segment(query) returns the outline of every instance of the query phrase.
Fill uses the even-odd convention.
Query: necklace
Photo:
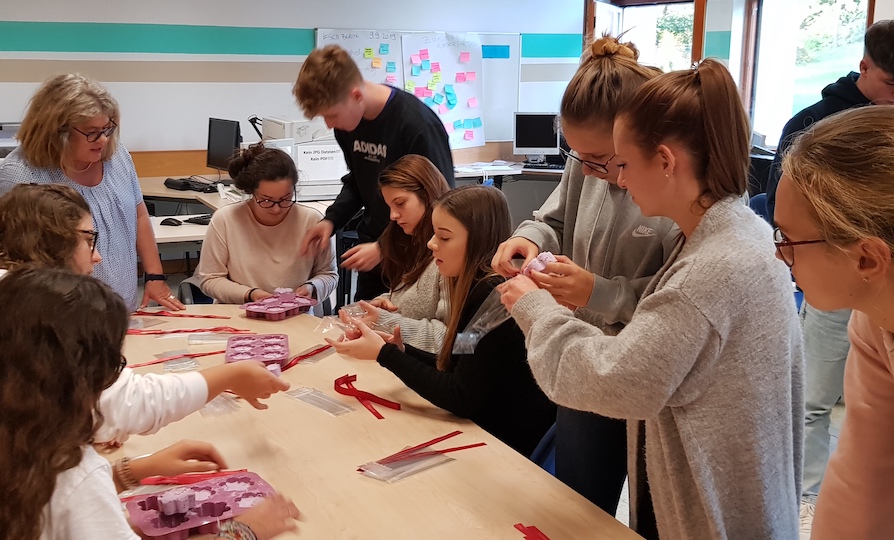
[[[94,162],[89,162],[87,166],[83,169],[79,170],[72,168],[71,167],[70,172],[78,173],[82,173],[87,171],[87,170],[91,168]]]

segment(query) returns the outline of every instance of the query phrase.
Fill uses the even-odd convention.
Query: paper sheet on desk
[[[503,165],[486,165],[484,166],[464,166],[454,168],[458,172],[469,173],[492,172],[499,172],[501,171],[506,172],[514,170],[512,167]]]

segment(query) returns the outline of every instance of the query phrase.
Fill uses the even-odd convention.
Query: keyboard
[[[564,164],[546,163],[526,163],[522,164],[524,169],[533,169],[556,170],[563,170],[565,166]]]

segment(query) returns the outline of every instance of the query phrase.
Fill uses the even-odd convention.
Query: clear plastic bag
[[[352,412],[354,408],[339,401],[331,397],[316,389],[308,387],[300,387],[284,393],[288,396],[320,409],[334,416],[338,416]]]
[[[392,483],[415,474],[455,460],[452,458],[442,454],[431,455],[418,457],[410,457],[406,459],[390,463],[383,464],[378,461],[369,462],[358,467],[358,471],[364,475],[385,482]]]
[[[462,332],[457,333],[452,352],[454,354],[473,354],[480,340],[492,330],[498,327],[508,320],[511,316],[501,301],[501,294],[494,288],[485,300]]]
[[[220,394],[207,403],[200,411],[201,416],[222,416],[240,410],[241,407],[236,398],[228,394]]]

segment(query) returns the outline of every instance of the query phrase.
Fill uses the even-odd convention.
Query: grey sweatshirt
[[[690,238],[650,283],[629,324],[616,336],[608,336],[591,324],[579,320],[543,290],[527,293],[515,304],[512,314],[525,334],[531,370],[546,395],[560,405],[613,417],[646,420],[646,467],[661,538],[792,539],[798,535],[803,421],[803,372],[801,336],[787,268],[775,258],[770,227],[737,199],[727,198],[708,209]],[[629,433],[630,459],[635,460],[636,438]],[[631,476],[630,486],[638,486],[639,479]],[[631,506],[635,505],[636,492],[631,492]]]
[[[420,350],[437,354],[442,348],[446,332],[446,321],[449,314],[446,284],[433,260],[416,282],[392,292],[386,293],[378,297],[388,299],[400,309],[395,313],[379,308],[379,321],[388,326],[400,326],[403,341]]]
[[[523,222],[513,236],[526,238],[536,244],[540,251],[549,251],[567,256],[580,266],[595,274],[594,287],[587,305],[576,310],[574,315],[615,335],[629,321],[642,294],[652,277],[661,267],[682,237],[677,226],[667,217],[644,217],[626,191],[601,179],[584,176],[579,163],[570,159],[560,183],[540,209],[536,219]]]

